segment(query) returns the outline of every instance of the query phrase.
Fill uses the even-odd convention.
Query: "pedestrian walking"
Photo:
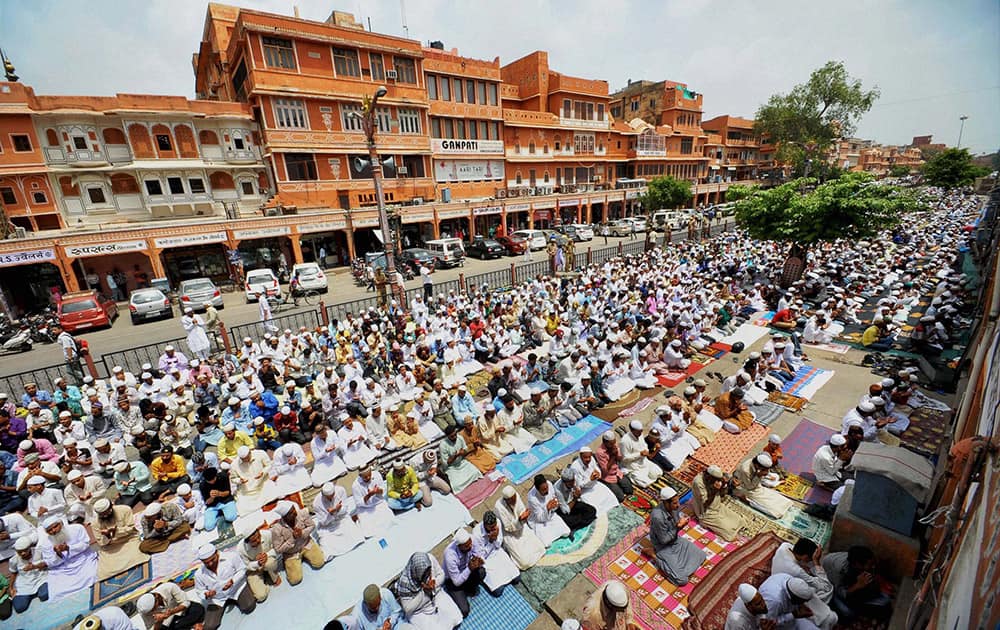
[[[420,275],[422,280],[425,300],[429,301],[433,296],[433,281],[431,277],[431,269],[425,264],[421,264],[419,270]]]
[[[56,339],[63,352],[65,361],[74,385],[79,386],[83,383],[84,374],[79,353],[79,348],[75,340],[71,334],[64,330],[62,326],[57,323],[52,326],[52,332],[56,334]]]
[[[610,231],[607,223],[600,224],[600,232],[603,237],[604,243],[606,246],[608,243],[609,231]]]
[[[374,272],[373,282],[378,298],[378,303],[381,308],[385,308],[387,305],[387,290],[386,285],[388,280],[384,271],[381,267],[377,267]]]
[[[318,262],[323,269],[327,268],[326,260],[327,256],[327,252],[324,246],[321,245],[318,252],[319,258]]]
[[[220,334],[222,323],[217,310],[210,300],[204,303],[205,309],[204,326],[209,335],[210,340],[214,341],[216,347],[220,349],[225,346]]]
[[[255,294],[258,301],[260,320],[266,332],[275,332],[279,329],[273,323],[273,315],[270,304],[266,296],[261,292],[259,291]]]

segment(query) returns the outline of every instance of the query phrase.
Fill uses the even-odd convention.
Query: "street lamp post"
[[[960,131],[956,148],[961,148],[961,144],[964,128],[964,124],[968,117],[967,115],[961,115],[960,118]]]
[[[384,86],[380,86],[371,98],[365,97],[362,107],[363,114],[357,114],[361,119],[363,130],[366,136],[368,152],[376,196],[379,222],[386,259],[386,274],[393,296],[401,307],[405,307],[403,286],[397,280],[397,275],[395,263],[395,249],[393,241],[383,194],[382,180],[383,170],[377,153],[376,140],[377,126],[376,121],[377,101],[388,93]]]

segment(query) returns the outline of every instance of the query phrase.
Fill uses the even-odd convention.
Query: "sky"
[[[933,134],[935,141],[954,146],[958,140],[961,116],[966,116],[961,145],[978,155],[1000,148],[1000,3],[996,0],[840,0],[833,2],[774,0],[405,0],[406,32],[403,27],[403,3],[398,0],[285,0],[246,0],[236,5],[288,15],[298,3],[301,17],[324,21],[333,9],[352,12],[376,31],[428,42],[437,39],[466,56],[510,62],[535,50],[548,50],[551,69],[565,74],[608,81],[612,91],[638,79],[679,81],[704,95],[704,119],[723,114],[750,117],[772,93],[785,93],[829,60],[838,60],[867,87],[877,86],[882,96],[859,123],[855,135],[887,144],[906,144],[916,135]],[[83,94],[148,93],[193,96],[192,55],[201,40],[207,3],[197,0],[0,0],[0,46],[15,63],[19,77],[39,94]]]

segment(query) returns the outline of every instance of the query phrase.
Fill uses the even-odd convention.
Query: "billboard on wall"
[[[435,180],[440,183],[455,182],[505,180],[503,160],[474,159],[468,160],[435,159],[434,164],[434,170]]]

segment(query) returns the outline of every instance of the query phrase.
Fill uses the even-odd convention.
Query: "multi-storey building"
[[[716,134],[721,145],[721,155],[717,147],[715,160],[719,163],[710,165],[709,180],[713,182],[750,180],[758,178],[757,168],[760,156],[760,141],[753,131],[754,121],[734,116],[722,115],[703,122],[702,127],[707,134]]]
[[[625,177],[624,165],[627,148],[621,129],[615,127],[609,114],[608,85],[606,81],[585,79],[566,75],[550,70],[547,52],[536,51],[502,67],[502,92],[507,169],[505,194],[507,198],[559,194],[562,198],[535,203],[531,220],[543,226],[559,221],[569,223],[597,221],[616,214],[607,214],[610,201],[575,195],[612,189],[618,180]],[[527,217],[520,217],[517,225],[528,225]],[[621,204],[614,211],[620,216]]]
[[[712,182],[712,147],[700,125],[702,96],[675,82],[640,82],[610,96],[606,81],[568,76],[550,69],[547,52],[535,52],[508,63],[464,57],[436,42],[429,44],[367,31],[350,15],[334,11],[326,21],[314,21],[209,3],[202,38],[192,61],[197,101],[179,97],[119,94],[114,97],[38,96],[20,83],[0,83],[0,165],[0,202],[18,238],[0,242],[0,281],[7,295],[30,296],[19,305],[46,301],[50,291],[78,290],[96,275],[104,292],[107,271],[128,272],[128,290],[140,279],[167,278],[171,283],[200,274],[225,279],[238,269],[320,259],[334,265],[382,247],[371,165],[360,116],[365,99],[386,88],[375,111],[377,151],[384,170],[384,198],[403,247],[446,234],[465,237],[566,222],[598,222],[634,213],[647,180],[660,174],[696,181],[695,203],[719,200],[729,182]]]
[[[636,158],[648,158],[650,152],[663,153],[652,157],[661,158],[652,161],[639,159],[629,166],[635,177],[649,179],[656,176],[667,175],[690,180],[694,184],[703,182],[708,174],[704,145],[707,137],[701,126],[703,96],[689,89],[685,84],[669,81],[643,81],[629,81],[627,86],[611,95],[611,112],[614,117],[633,124],[634,119],[640,119],[651,126],[645,129],[646,139],[637,138],[634,149]],[[640,156],[640,152],[648,154]]]
[[[113,97],[37,96],[29,86],[8,82],[0,87],[3,126],[12,129],[10,157],[29,156],[35,163],[9,167],[13,172],[0,180],[0,194],[11,221],[21,230],[46,234],[60,228],[65,235],[58,247],[46,246],[0,258],[3,268],[19,267],[19,262],[58,261],[3,273],[4,287],[24,304],[48,301],[50,286],[62,291],[86,286],[86,277],[116,271],[153,278],[207,275],[223,278],[230,276],[224,244],[229,238],[218,226],[228,218],[259,209],[270,188],[260,161],[259,138],[248,108],[240,103],[193,101],[180,97],[120,94]],[[196,236],[185,235],[187,222],[216,227]],[[31,240],[24,243],[38,246],[47,243]],[[4,244],[8,250],[20,241]]]

